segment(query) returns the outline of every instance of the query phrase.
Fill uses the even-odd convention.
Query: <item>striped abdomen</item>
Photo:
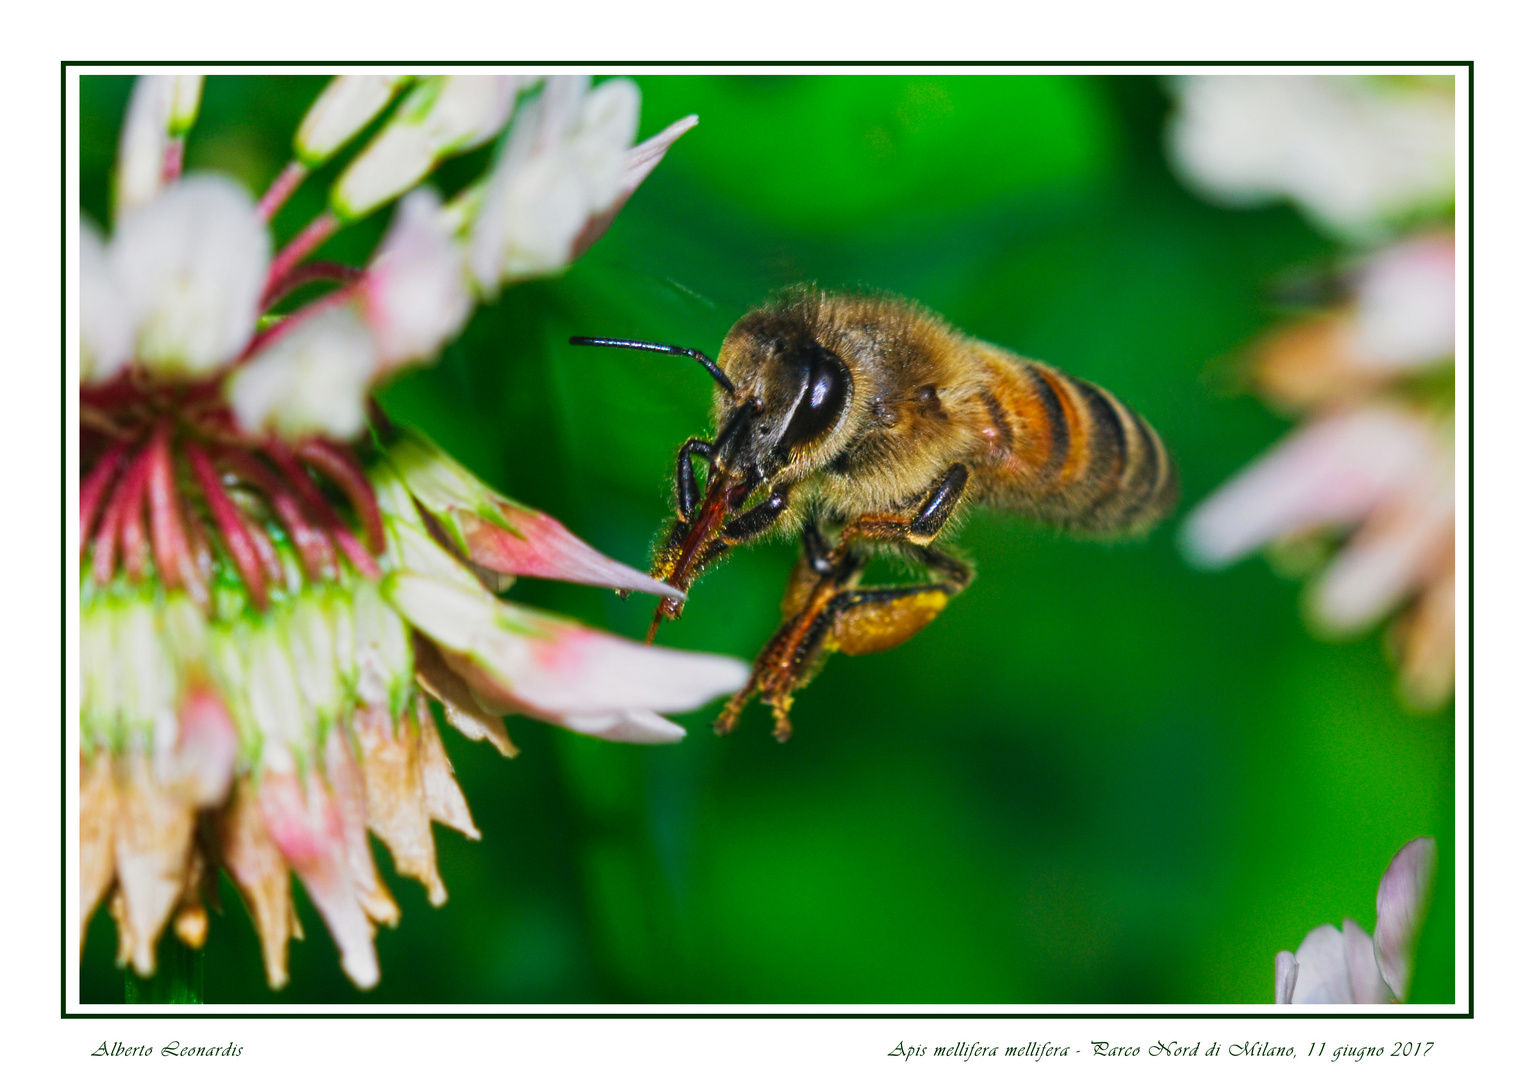
[[[1158,435],[1142,418],[1099,387],[1039,363],[993,355],[985,361],[993,380],[982,396],[996,434],[992,453],[977,471],[982,500],[1063,526],[1095,533],[1139,532],[1150,528],[1170,510],[1178,497],[1175,468]]]

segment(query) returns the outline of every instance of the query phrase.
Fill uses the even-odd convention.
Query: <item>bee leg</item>
[[[687,439],[678,452],[676,468],[676,492],[679,517],[684,521],[691,518],[700,497],[700,493],[692,459],[696,455],[711,458],[715,448],[711,444],[695,437]]]
[[[935,538],[960,504],[969,476],[969,469],[963,463],[956,463],[949,468],[911,517],[898,514],[868,514],[850,521],[843,529],[839,538],[838,550],[845,550],[850,542],[861,539],[918,547],[927,546]]]
[[[789,506],[789,488],[780,487],[772,490],[766,498],[741,514],[724,527],[720,535],[726,544],[735,545],[758,536],[773,526]]]
[[[790,726],[786,717],[795,691],[809,681],[823,658],[823,646],[834,613],[828,609],[838,595],[854,581],[864,565],[861,555],[845,554],[835,566],[826,564],[825,572],[815,564],[824,559],[824,541],[819,556],[809,551],[792,570],[783,601],[783,623],[758,655],[749,682],[727,704],[714,728],[721,735],[732,731],[743,708],[759,695],[773,709],[776,720],[775,735],[782,741],[789,737]]]

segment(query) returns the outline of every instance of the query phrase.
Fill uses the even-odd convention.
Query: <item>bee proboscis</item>
[[[572,344],[618,346],[692,357],[715,379],[715,438],[684,441],[676,460],[676,516],[655,554],[652,573],[683,592],[733,547],[772,534],[801,532],[803,552],[785,591],[782,625],[758,656],[750,682],[727,704],[715,730],[731,731],[742,708],[759,694],[775,713],[775,736],[787,739],[792,700],[830,652],[873,653],[902,644],[926,625],[974,578],[970,565],[937,544],[961,506],[988,506],[1097,536],[1144,533],[1168,512],[1177,496],[1176,472],[1161,439],[1141,417],[1098,386],[963,334],[912,302],[886,295],[826,293],[807,286],[791,290],[738,320],[721,345],[717,364],[695,349],[623,339],[571,338]],[[870,552],[881,548],[909,556],[923,568],[927,581],[898,585],[863,585],[860,579]],[[680,614],[681,602],[663,599],[650,629]],[[708,472],[700,487],[694,458],[707,460]]]

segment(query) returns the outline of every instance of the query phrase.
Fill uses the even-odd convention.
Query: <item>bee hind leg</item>
[[[722,735],[733,729],[743,708],[759,694],[775,715],[774,736],[782,743],[793,733],[789,718],[795,692],[809,683],[833,651],[862,656],[902,645],[935,618],[951,598],[969,584],[973,573],[964,562],[940,550],[912,544],[911,553],[927,566],[936,579],[924,584],[861,587],[857,584],[864,562],[860,553],[843,549],[834,562],[813,524],[806,527],[806,555],[796,566],[784,595],[784,622],[760,654],[748,684],[728,703],[715,728]]]

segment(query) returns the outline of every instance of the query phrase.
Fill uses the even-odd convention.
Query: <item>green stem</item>
[[[131,1004],[200,1004],[204,1003],[203,988],[203,950],[189,948],[172,932],[163,936],[158,952],[156,973],[148,979],[141,979],[129,968],[125,978],[125,1002]]]

